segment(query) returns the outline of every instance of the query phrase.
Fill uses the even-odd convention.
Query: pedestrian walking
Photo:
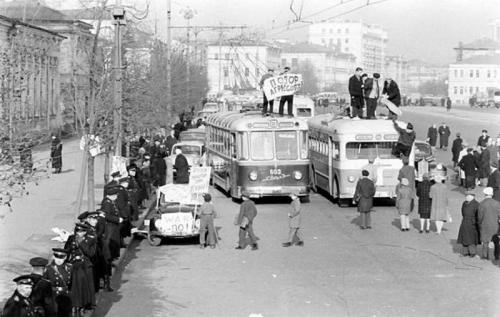
[[[407,123],[406,128],[401,128],[397,122],[393,119],[394,128],[398,131],[399,135],[397,143],[394,149],[394,155],[398,157],[409,157],[414,142],[416,138],[416,135],[413,129],[413,125],[411,123]]]
[[[435,184],[431,186],[429,196],[432,200],[431,209],[431,219],[435,222],[436,230],[437,235],[441,233],[444,223],[450,220],[448,208],[448,192],[447,188],[445,184],[445,178],[437,177]]]
[[[214,224],[214,220],[217,216],[217,214],[213,204],[211,195],[208,193],[203,194],[204,202],[198,210],[197,212],[200,218],[200,233],[199,238],[200,244],[200,248],[205,248],[207,244],[212,248],[214,248],[217,241]]]
[[[422,182],[419,182],[416,189],[416,194],[418,198],[418,211],[420,223],[420,228],[419,233],[423,233],[424,231],[429,234],[430,230],[430,220],[432,204],[432,200],[430,197],[430,189],[432,185],[429,173],[424,173]]]
[[[40,308],[36,309],[30,299],[33,287],[33,278],[30,273],[25,275],[22,275],[15,278],[13,280],[16,284],[16,289],[11,297],[7,301],[4,307],[3,312],[3,317],[39,317],[43,316],[43,311],[40,311]]]
[[[283,247],[290,247],[293,243],[294,237],[298,237],[297,238],[296,246],[304,246],[304,243],[302,233],[300,229],[301,227],[301,203],[299,197],[294,193],[290,194],[291,202],[291,209],[288,213],[288,220],[289,228],[288,239],[285,243],[281,243]]]
[[[353,76],[350,77],[348,86],[349,92],[351,99],[350,106],[351,104],[351,118],[355,118],[357,117],[362,118],[363,114],[363,84],[361,76],[362,76],[363,68],[357,67]]]
[[[482,132],[481,136],[478,139],[477,146],[486,147],[490,138],[490,137],[487,133],[489,132],[485,129],[483,129]]]
[[[452,103],[451,98],[449,97],[447,97],[446,102],[446,106],[447,112],[450,112],[451,111]]]
[[[55,297],[52,291],[52,285],[50,281],[44,277],[45,269],[48,264],[49,263],[47,259],[40,257],[33,257],[29,262],[32,267],[32,271],[31,273],[33,281],[33,286],[30,298],[33,305],[38,310],[43,312],[43,316],[50,317],[56,317],[56,307],[54,299]]]
[[[287,95],[283,96],[280,97],[279,108],[279,115],[283,117],[285,102],[287,105],[287,110],[288,116],[293,116],[293,105],[294,97],[293,92],[291,95]],[[282,75],[286,74],[290,71],[290,67],[286,66],[285,68],[284,66],[284,71],[279,75]]]
[[[492,198],[497,201],[500,202],[500,172],[498,169],[498,163],[493,163],[490,167],[490,172],[488,178],[487,187],[491,187],[493,190],[493,194]]]
[[[373,78],[367,78],[364,83],[364,92],[366,104],[367,111],[366,116],[367,119],[376,119],[376,114],[375,116],[378,100],[380,96],[380,90],[379,83],[380,73],[373,73]]]
[[[265,80],[274,76],[274,69],[270,68],[269,68],[267,73],[262,76],[259,85],[263,93],[263,108],[262,112],[264,116],[268,113],[273,113],[273,111],[274,99],[268,100],[268,99],[263,89],[264,83]],[[269,105],[269,110],[268,108]]]
[[[457,165],[459,161],[459,156],[462,149],[462,145],[463,141],[460,133],[457,133],[456,135],[456,139],[453,141],[452,146],[452,150],[451,148],[452,154],[452,159],[454,166],[453,164],[454,169]]]
[[[470,148],[468,148],[467,151],[467,155],[466,155],[462,158],[458,164],[459,167],[464,171],[465,177],[465,183],[464,185],[467,190],[470,190],[475,188],[476,182],[475,180],[476,178],[477,162],[472,153],[474,151]]]
[[[354,196],[353,202],[357,204],[357,209],[360,214],[360,227],[363,231],[363,229],[371,229],[371,213],[373,206],[373,198],[376,192],[375,184],[369,177],[370,173],[366,170],[362,170],[362,177],[358,180],[355,191]]]
[[[175,181],[176,184],[188,184],[189,182],[189,166],[188,162],[186,158],[182,153],[182,151],[180,148],[176,148],[175,152],[176,156],[174,166],[175,170],[176,168],[177,173]]]
[[[62,166],[62,145],[61,141],[57,136],[53,135],[52,137],[51,146],[51,150],[50,155],[52,164],[52,168],[54,168],[56,174],[61,172]]]
[[[401,231],[410,231],[410,220],[409,216],[412,211],[414,207],[414,193],[412,189],[409,185],[409,180],[404,177],[396,187],[396,207],[400,216]]]
[[[493,236],[497,234],[499,225],[498,221],[500,216],[500,203],[492,198],[493,194],[493,188],[489,187],[482,189],[485,197],[481,202],[479,206],[478,213],[478,221],[480,236],[481,243],[482,247],[481,256],[484,259],[491,259],[489,243],[493,241],[492,240]]]
[[[235,225],[239,226],[239,241],[238,245],[236,249],[240,250],[245,248],[247,244],[247,234],[250,239],[250,245],[252,246],[252,250],[258,250],[257,238],[254,233],[253,228],[253,222],[257,214],[257,210],[254,202],[252,201],[247,193],[243,193],[242,196],[243,202],[240,206],[240,210],[238,215],[235,221]]]
[[[447,126],[445,122],[442,122],[441,126],[439,127],[438,131],[440,138],[440,149],[442,149],[445,151],[447,151],[448,144],[449,142],[449,138],[451,134],[450,128]]]
[[[436,146],[438,133],[437,126],[438,125],[434,124],[432,126],[428,128],[427,139],[427,141],[431,147],[434,152]]]
[[[475,193],[472,191],[467,191],[466,193],[465,200],[462,205],[461,211],[462,215],[462,221],[460,226],[457,240],[457,244],[462,244],[461,255],[464,256],[476,257],[476,249],[479,242],[478,220],[479,202],[475,198]]]
[[[395,106],[400,107],[401,105],[401,97],[399,88],[397,84],[392,78],[388,76],[385,81],[382,93],[388,100],[392,102]],[[393,120],[397,119],[397,114],[389,110],[389,114],[388,118]]]
[[[52,290],[55,300],[57,315],[57,317],[72,317],[72,307],[71,296],[69,290],[71,279],[72,266],[66,262],[68,255],[68,250],[60,248],[53,248],[53,260],[46,268],[44,277],[51,282]]]

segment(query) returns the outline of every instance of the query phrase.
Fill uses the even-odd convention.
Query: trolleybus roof
[[[361,120],[345,119],[345,117],[333,117],[329,114],[325,114],[316,116],[308,120],[309,126],[311,129],[315,129],[330,134],[369,134],[384,133],[397,134],[397,132],[392,121],[387,119],[365,120]],[[399,121],[397,122],[401,128],[405,128],[406,123]]]
[[[248,111],[246,112],[232,111],[230,112],[215,113],[207,117],[206,122],[210,127],[210,125],[230,130],[236,130],[267,129],[271,128],[278,129],[288,129],[292,128],[302,130],[307,130],[307,123],[303,120],[293,117],[279,117],[278,115],[270,116],[263,116],[260,111]]]

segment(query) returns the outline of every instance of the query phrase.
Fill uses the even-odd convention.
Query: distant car
[[[205,151],[204,142],[197,141],[191,140],[193,141],[186,141],[177,143],[173,146],[172,151],[173,154],[169,157],[172,163],[175,164],[175,160],[177,156],[175,153],[175,149],[181,149],[182,153],[186,158],[190,167],[193,166],[206,166],[206,158]]]
[[[181,132],[179,138],[180,142],[184,142],[195,141],[199,142],[203,144],[205,143],[206,132],[205,129],[199,128],[195,128],[197,129],[190,129]]]
[[[495,91],[493,97],[494,104],[497,109],[500,108],[500,91]]]
[[[425,141],[416,140],[414,144],[415,158],[415,168],[417,171],[417,180],[421,180],[422,175],[425,173],[430,173],[431,179],[435,179],[438,176],[447,178],[447,168],[441,163],[436,162],[432,149],[429,143]],[[422,171],[419,167],[427,165],[427,169]]]

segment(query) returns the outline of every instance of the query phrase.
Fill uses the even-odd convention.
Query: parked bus
[[[307,119],[315,115],[315,110],[314,101],[309,97],[305,95],[295,95],[293,101],[292,116],[299,118],[305,118]],[[274,115],[279,113],[279,108],[280,96],[274,100],[273,111]],[[287,104],[284,107],[284,114],[287,114]]]
[[[286,196],[293,192],[301,196],[309,196],[309,190],[308,128],[306,122],[297,118],[283,117],[262,116],[261,112],[251,111],[253,112],[235,112],[217,113],[209,116],[206,121],[208,163],[212,168],[212,179],[213,183],[228,193],[231,197],[240,198],[243,192],[247,192],[251,197],[256,198],[266,196]]]
[[[398,182],[398,173],[403,164],[401,159],[393,154],[399,135],[391,120],[353,120],[340,117],[336,119],[329,115],[320,115],[309,120],[309,143],[311,166],[311,173],[313,188],[320,188],[334,198],[340,206],[349,205],[353,198],[357,182],[361,175],[361,171],[368,165],[370,159],[374,159],[375,175],[370,175],[376,178],[376,192],[375,197],[382,198],[394,198],[396,194],[395,189]],[[412,150],[410,157],[411,166],[414,161],[414,151]],[[403,127],[406,125],[401,122],[397,122]]]

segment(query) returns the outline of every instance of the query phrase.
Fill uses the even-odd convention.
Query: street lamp
[[[115,142],[115,156],[122,156],[122,83],[122,56],[121,52],[122,48],[121,27],[126,25],[125,18],[125,10],[119,3],[112,11],[115,27],[114,48],[115,52],[114,57],[114,80],[115,78],[114,87],[114,109],[113,113],[114,117],[113,123]]]

